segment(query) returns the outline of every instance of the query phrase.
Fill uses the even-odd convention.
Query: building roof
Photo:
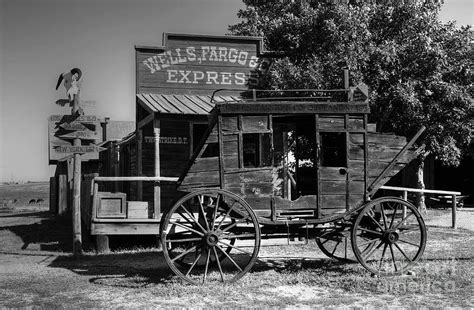
[[[215,95],[211,103],[211,96],[185,95],[170,95],[146,93],[141,93],[136,95],[139,102],[147,108],[150,112],[154,112],[172,114],[190,114],[205,115],[209,113],[218,102],[241,101],[240,97],[232,96],[216,96]]]
[[[106,136],[106,141],[110,141],[112,140],[117,141],[122,139],[126,136],[132,132],[134,132],[136,128],[136,123],[133,121],[111,121],[107,123]]]

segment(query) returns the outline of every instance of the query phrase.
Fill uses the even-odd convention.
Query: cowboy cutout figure
[[[60,74],[56,87],[56,91],[63,80],[64,80],[64,87],[66,88],[66,92],[68,96],[70,106],[74,108],[76,102],[78,109],[76,113],[80,115],[84,114],[83,110],[79,106],[79,95],[82,82],[82,71],[78,68],[74,68],[68,72]],[[67,101],[65,100],[58,100],[56,103],[64,106]]]

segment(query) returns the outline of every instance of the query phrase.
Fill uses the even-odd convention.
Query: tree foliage
[[[439,5],[427,2],[392,6],[373,4],[355,4],[335,5],[319,3],[315,1],[247,1],[246,7],[238,12],[240,23],[229,26],[230,32],[235,35],[262,36],[266,50],[280,52],[283,56],[275,60],[269,70],[256,72],[260,75],[258,89],[273,89],[318,88],[322,89],[339,88],[343,85],[343,68],[350,68],[351,84],[366,83],[370,90],[371,117],[377,121],[379,129],[408,136],[412,135],[424,124],[427,128],[425,138],[426,148],[445,164],[458,166],[463,152],[470,144],[470,120],[473,116],[473,92],[471,67],[472,61],[470,42],[471,30],[467,27],[458,28],[454,23],[443,23],[438,20]]]

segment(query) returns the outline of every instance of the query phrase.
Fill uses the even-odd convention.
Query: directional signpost
[[[72,108],[71,115],[54,115],[50,117],[50,124],[54,122],[54,128],[50,127],[53,134],[50,133],[50,160],[60,161],[73,156],[74,160],[73,173],[73,200],[72,211],[73,233],[73,256],[82,255],[81,216],[80,200],[81,184],[81,158],[82,154],[95,154],[106,149],[93,144],[83,145],[80,140],[93,141],[101,139],[97,130],[100,126],[100,122],[104,120],[94,115],[84,115],[82,108],[79,106],[81,101],[79,100],[80,88],[82,81],[82,72],[79,68],[74,68],[68,72],[60,74],[56,89],[57,89],[63,80],[69,100],[63,99],[58,100],[57,103],[63,106],[68,103]],[[51,158],[51,154],[54,154],[54,159]],[[72,146],[70,141],[72,138]],[[55,143],[51,143],[52,139]]]

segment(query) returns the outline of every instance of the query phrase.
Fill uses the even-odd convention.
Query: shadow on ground
[[[69,218],[65,216],[54,216],[47,211],[43,212],[22,213],[6,214],[0,215],[0,230],[10,231],[20,238],[23,244],[17,249],[7,249],[10,250],[27,250],[31,245],[35,244],[35,250],[54,252],[71,252],[72,248],[71,240],[72,232],[71,224]]]

